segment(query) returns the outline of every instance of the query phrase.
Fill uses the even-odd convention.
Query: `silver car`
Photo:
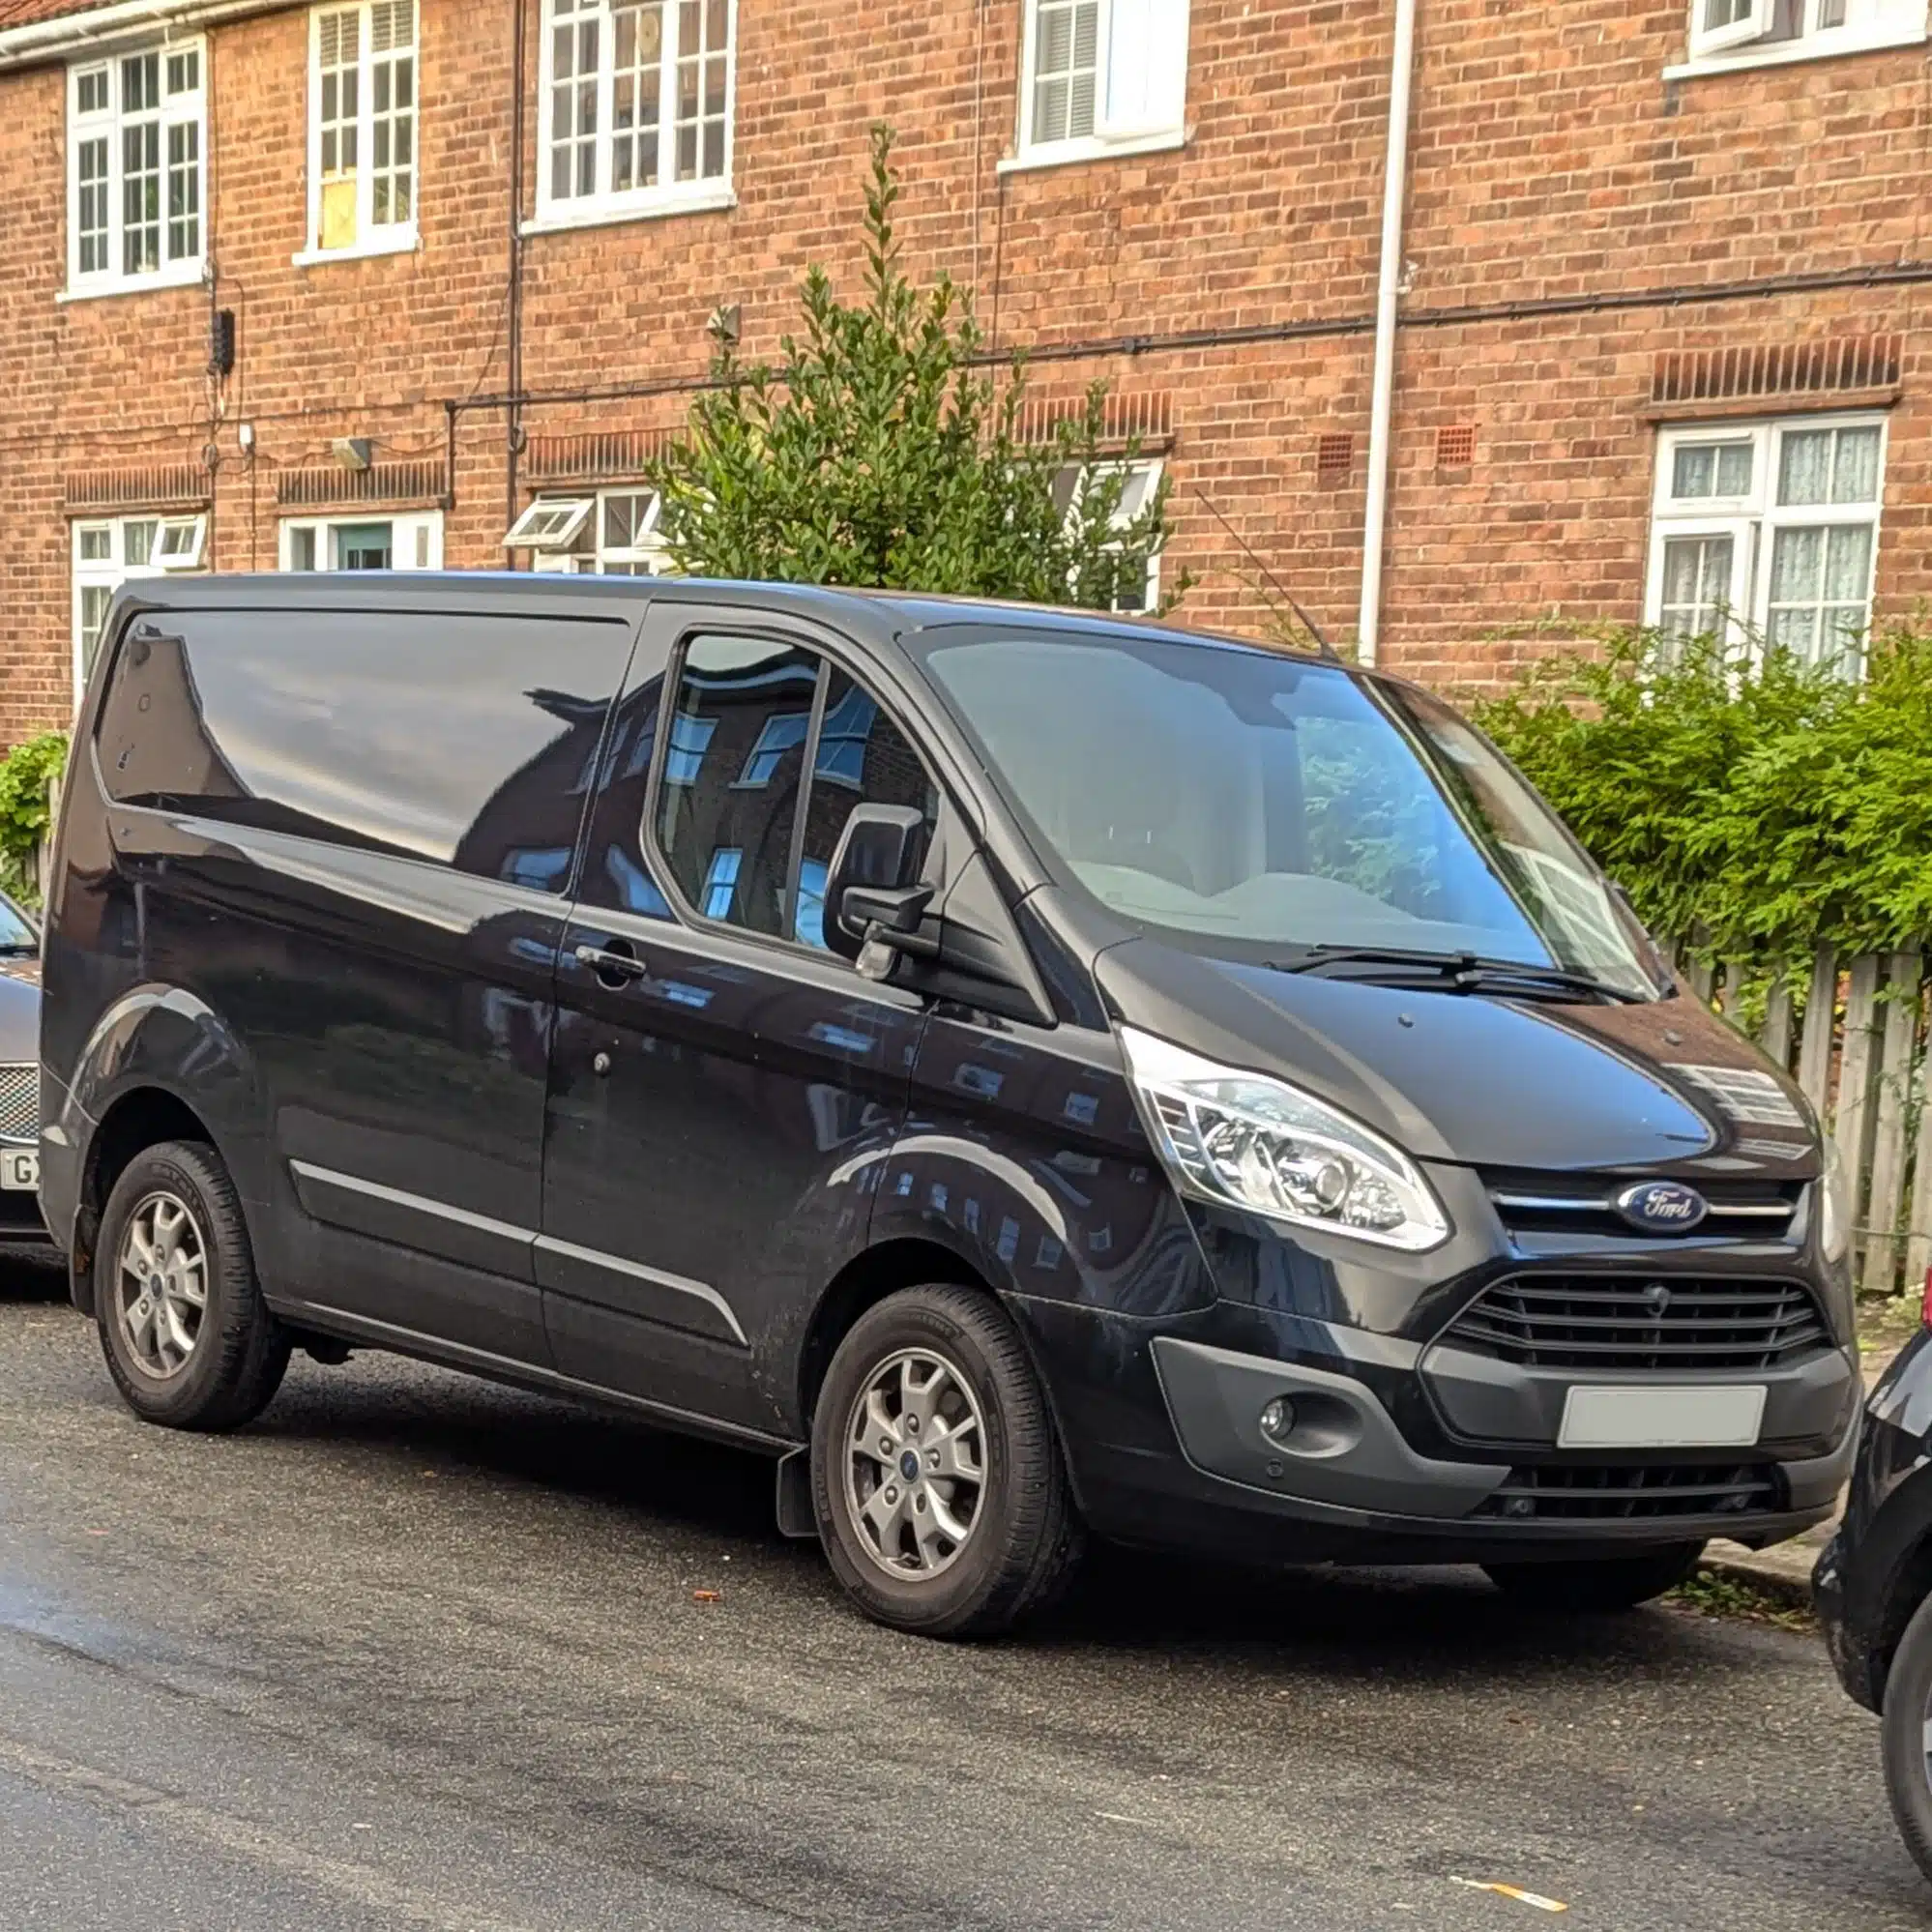
[[[0,1242],[49,1240],[38,1204],[40,1108],[39,1072],[40,991],[40,938],[31,919],[11,899],[0,893]]]

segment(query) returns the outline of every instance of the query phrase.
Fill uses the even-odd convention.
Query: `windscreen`
[[[34,953],[39,950],[33,930],[24,918],[4,894],[0,894],[0,956],[16,956]]]
[[[1633,928],[1584,854],[1514,771],[1451,710],[1423,695],[1265,651],[1101,629],[929,633],[920,655],[1011,803],[1079,884],[1118,914],[1182,942],[1259,959],[1309,947],[1351,946],[1455,952],[1588,974],[1639,998],[1657,992]]]

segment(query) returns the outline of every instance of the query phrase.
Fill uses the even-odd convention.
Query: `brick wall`
[[[809,260],[855,286],[867,123],[885,117],[899,131],[908,256],[969,286],[999,345],[1039,348],[1038,393],[1068,397],[1101,375],[1170,424],[1176,534],[1169,560],[1198,579],[1182,614],[1199,624],[1266,632],[1271,574],[1339,636],[1352,631],[1359,575],[1390,11],[1310,0],[1194,0],[1184,149],[1004,172],[1015,130],[1020,0],[740,0],[733,207],[528,237],[521,251],[521,431],[532,437],[675,427],[706,358],[705,319],[719,302],[743,305],[745,353],[772,355]],[[1898,335],[1898,378],[1856,398],[1893,403],[1878,582],[1882,612],[1931,595],[1927,288],[1928,67],[1922,46],[1665,81],[1684,48],[1683,0],[1574,0],[1541,13],[1488,0],[1430,0],[1422,7],[1382,659],[1449,688],[1494,680],[1536,643],[1498,635],[1532,619],[1640,615],[1661,355]],[[73,704],[69,481],[162,464],[211,466],[215,567],[272,568],[292,473],[329,470],[332,438],[370,436],[382,463],[441,466],[457,401],[443,551],[451,566],[500,566],[507,506],[508,383],[512,0],[422,0],[420,249],[298,269],[306,227],[307,11],[283,7],[209,30],[212,285],[65,303],[65,79],[55,66],[0,73],[0,178],[9,183],[8,273],[0,278],[0,504],[12,543],[0,634],[0,744],[67,716]],[[535,200],[537,0],[529,0],[522,204]],[[205,374],[212,309],[236,311],[240,361],[223,384]],[[663,393],[572,403],[571,391],[652,386]],[[1790,287],[1881,268],[1889,283]]]

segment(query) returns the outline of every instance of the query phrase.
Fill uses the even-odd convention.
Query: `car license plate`
[[[1744,1447],[1758,1443],[1767,1394],[1764,1385],[1700,1387],[1636,1387],[1572,1386],[1567,1392],[1558,1442],[1565,1449],[1621,1449]]]
[[[11,1191],[35,1191],[39,1184],[39,1158],[37,1151],[0,1150],[0,1189]]]

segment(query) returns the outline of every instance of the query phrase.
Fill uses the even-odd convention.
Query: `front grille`
[[[1727,1465],[1592,1465],[1513,1469],[1503,1485],[1480,1505],[1476,1514],[1516,1521],[1699,1517],[1776,1513],[1785,1503],[1776,1466],[1759,1463]]]
[[[1697,1190],[1706,1202],[1706,1215],[1692,1227],[1675,1230],[1647,1230],[1634,1227],[1617,1211],[1615,1186],[1518,1170],[1490,1170],[1484,1176],[1492,1204],[1505,1227],[1513,1234],[1592,1234],[1659,1242],[1691,1238],[1764,1241],[1787,1241],[1802,1196],[1803,1184],[1697,1180]]]
[[[1449,1325],[1442,1339],[1525,1366],[1588,1370],[1771,1370],[1830,1346],[1830,1332],[1810,1290],[1793,1281],[1713,1278],[1650,1278],[1564,1274],[1512,1276],[1491,1285]]]
[[[39,1116],[40,1077],[38,1064],[0,1066],[0,1138],[38,1140],[40,1126]]]

